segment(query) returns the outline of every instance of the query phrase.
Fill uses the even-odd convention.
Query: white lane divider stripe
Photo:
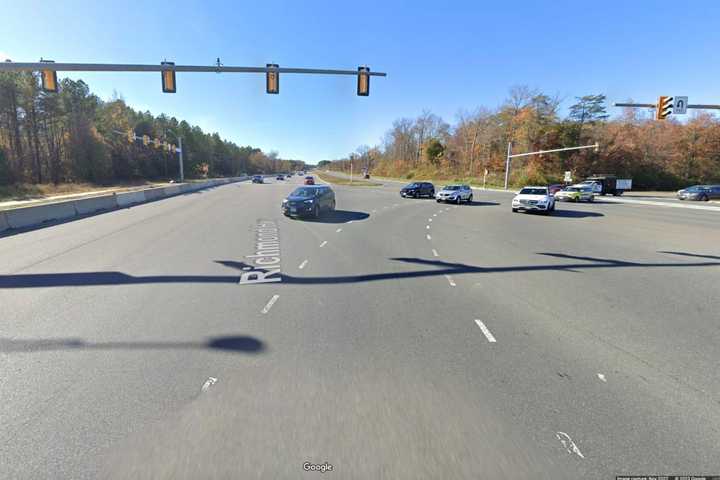
[[[430,225],[426,225],[426,229],[430,229]]]
[[[432,252],[435,257],[438,257],[439,255],[436,249],[432,249]]]
[[[428,222],[432,222],[433,221],[432,218],[428,218]]]
[[[433,217],[436,217],[437,216],[437,212],[436,214],[433,214]]]
[[[271,298],[261,312],[264,314],[267,314],[279,297],[280,296],[276,294],[271,297]]]
[[[327,241],[323,241],[319,246],[319,248],[321,248],[325,246],[328,242]]]
[[[338,233],[342,232],[343,229],[342,228],[338,228],[337,230],[336,228],[336,233]]]
[[[202,393],[203,392],[207,391],[210,387],[216,383],[218,379],[214,377],[208,377],[208,379],[206,380],[201,388]]]
[[[426,236],[427,240],[431,240],[432,238],[428,233]]]
[[[482,321],[478,319],[475,319],[476,324],[477,324],[489,342],[494,343],[496,342],[496,339]]]
[[[577,454],[580,458],[585,458],[577,446],[570,437],[567,433],[561,432],[557,432],[556,436],[562,444],[566,449],[568,453],[573,453]]]
[[[450,286],[455,287],[456,285],[452,278],[449,274],[446,274],[444,275],[448,281],[450,285]]]
[[[299,267],[297,268],[302,269],[307,265],[308,261],[306,258],[299,266]]]
[[[607,382],[607,380],[604,374],[600,373],[597,373],[598,378],[602,381],[605,382]]]

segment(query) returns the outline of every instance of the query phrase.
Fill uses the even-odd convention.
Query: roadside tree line
[[[258,148],[237,145],[220,137],[217,133],[206,133],[201,128],[162,114],[158,116],[131,109],[121,97],[105,101],[91,93],[87,84],[81,80],[62,79],[58,94],[49,94],[42,91],[36,73],[0,73],[0,184],[85,182],[104,183],[123,181],[178,178],[177,155],[137,141],[130,145],[125,135],[115,133],[133,130],[137,136],[147,135],[177,145],[176,134],[183,137],[185,176],[232,176],[241,174],[304,169],[303,161],[281,160],[276,152],[266,153]]]
[[[501,185],[503,180],[508,143],[512,141],[514,153],[599,143],[601,147],[597,153],[593,149],[513,159],[510,182],[515,185],[552,183],[562,181],[564,171],[572,171],[575,179],[595,173],[613,173],[633,179],[635,189],[673,189],[696,183],[720,183],[720,119],[706,113],[697,113],[684,124],[674,120],[660,122],[653,120],[652,112],[624,109],[613,119],[608,115],[605,96],[600,94],[577,97],[563,119],[560,113],[560,99],[520,85],[511,89],[507,98],[498,108],[490,109],[483,107],[459,113],[455,124],[451,125],[427,110],[416,118],[403,118],[396,120],[377,146],[362,146],[345,158],[323,163],[334,169],[348,171],[351,159],[356,172],[367,167],[373,174],[409,178],[434,178],[481,182],[487,168],[487,184]]]

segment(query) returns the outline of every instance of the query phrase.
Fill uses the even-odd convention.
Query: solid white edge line
[[[307,265],[308,261],[306,258],[299,266],[299,267],[297,268],[302,269]]]
[[[446,274],[444,275],[448,281],[450,285],[450,286],[455,287],[456,285],[452,278],[449,274]]]
[[[277,300],[278,300],[279,296],[280,295],[276,294],[271,297],[271,298],[261,312],[264,314],[268,313],[269,311]]]
[[[337,230],[336,228],[336,233],[338,233],[342,232],[343,229],[342,228],[338,228]]]
[[[430,225],[426,225],[426,229],[430,229]]]
[[[427,240],[431,240],[433,238],[429,235],[430,234],[426,235]]]
[[[432,249],[432,252],[435,257],[438,257],[439,255],[436,249]]]
[[[321,248],[325,246],[328,242],[327,241],[323,241],[319,246],[319,248]]]
[[[607,380],[604,374],[600,373],[597,373],[597,377],[602,381],[605,382],[607,382]]]
[[[479,327],[489,342],[494,343],[496,342],[496,339],[482,321],[478,319],[475,319],[475,322]]]
[[[584,456],[577,446],[568,434],[564,432],[557,432],[556,435],[558,439],[566,449],[568,453],[573,453],[577,454],[580,458],[585,458]]]

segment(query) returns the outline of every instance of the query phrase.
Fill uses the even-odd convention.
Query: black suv
[[[417,198],[422,196],[426,196],[430,198],[434,197],[435,193],[434,184],[427,182],[415,182],[407,185],[401,189],[400,194],[403,197],[410,197]]]
[[[264,180],[262,175],[256,175],[252,177],[252,183],[257,183],[261,184],[264,183]]]
[[[292,217],[311,216],[318,219],[323,211],[334,211],[336,203],[334,191],[328,185],[314,185],[312,186],[303,186],[296,189],[282,202],[282,214]]]

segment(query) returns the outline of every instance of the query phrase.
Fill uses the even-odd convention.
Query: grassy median
[[[323,172],[324,173],[315,173],[319,178],[325,182],[337,185],[356,186],[381,186],[381,183],[374,182],[362,179],[354,179],[351,181],[347,178],[337,176]]]

